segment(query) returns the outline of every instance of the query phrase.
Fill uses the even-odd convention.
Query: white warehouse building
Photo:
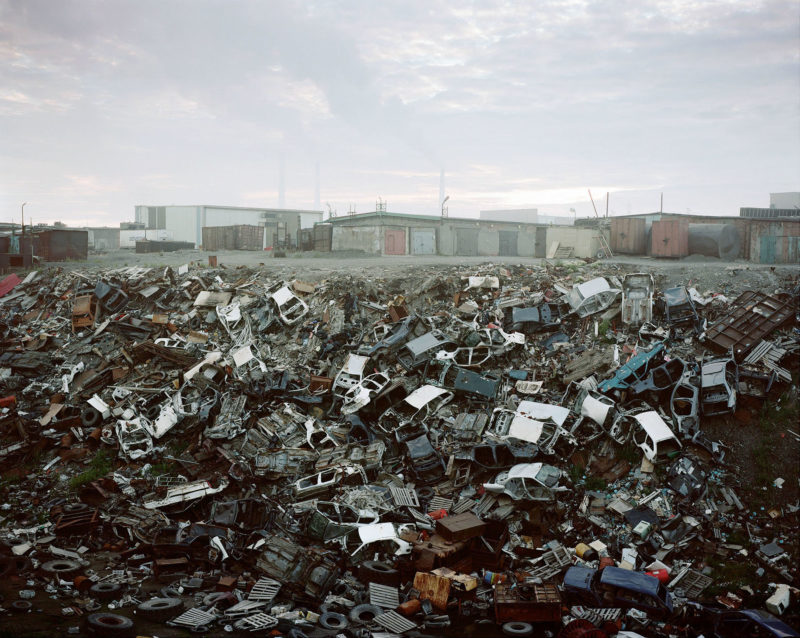
[[[170,240],[192,242],[198,247],[202,245],[202,227],[212,227],[246,225],[265,226],[264,247],[293,247],[297,245],[298,233],[301,228],[312,228],[315,223],[322,221],[323,211],[239,207],[206,205],[168,205],[162,206],[136,205],[135,210],[135,221],[144,224],[146,229],[165,231]]]

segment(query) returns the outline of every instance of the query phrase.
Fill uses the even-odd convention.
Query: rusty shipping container
[[[654,221],[651,226],[651,247],[650,254],[655,257],[661,257],[678,258],[688,256],[688,222],[683,220],[663,220],[661,221]]]
[[[86,260],[88,255],[88,231],[82,230],[72,230],[55,229],[38,231],[35,236],[35,248],[36,254],[46,261]]]
[[[225,250],[263,250],[264,227],[255,225],[236,225],[229,226],[203,227],[202,232],[203,248],[210,251]]]
[[[646,254],[646,220],[642,218],[611,218],[610,243],[611,250],[615,254],[621,254],[642,255]]]
[[[264,227],[256,225],[238,225],[233,227],[234,231],[234,236],[235,246],[237,250],[242,250],[261,251],[264,246]]]

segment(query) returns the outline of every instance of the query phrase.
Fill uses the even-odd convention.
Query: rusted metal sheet
[[[85,534],[91,532],[100,524],[99,509],[90,509],[76,512],[66,512],[61,515],[56,522],[55,531],[57,535],[64,535]]]
[[[430,600],[434,607],[440,610],[445,610],[450,593],[451,583],[449,579],[429,573],[417,572],[414,578],[413,587],[420,592],[420,599],[424,600],[426,599]]]
[[[262,250],[264,237],[264,227],[255,225],[235,225],[231,226],[202,227],[202,240],[204,250]]]
[[[403,255],[406,253],[405,238],[405,231],[397,229],[385,229],[385,254],[390,255]]]
[[[73,305],[72,318],[72,325],[73,333],[84,327],[89,327],[94,325],[97,307],[97,303],[93,295],[89,294],[76,297]]]
[[[51,230],[40,231],[36,234],[37,254],[46,261],[86,260],[88,253],[88,231],[55,229]]]
[[[781,300],[757,291],[744,291],[731,305],[726,315],[707,329],[706,338],[710,345],[721,352],[728,352],[732,350],[736,360],[740,362],[754,346],[776,329],[791,319],[793,312],[791,300]]]
[[[520,586],[511,586],[505,583],[498,583],[495,588],[495,615],[498,622],[561,622],[561,596],[557,585],[552,583],[536,584],[527,584]],[[524,595],[520,588],[525,588]]]
[[[651,228],[651,255],[658,257],[665,257],[676,258],[688,256],[688,223],[683,220],[664,220],[653,222]]]
[[[2,297],[9,293],[15,287],[23,281],[16,275],[12,273],[3,279],[0,283],[0,297]]]
[[[646,253],[646,220],[642,218],[611,218],[610,245],[612,252],[624,254],[642,255]]]
[[[314,226],[313,233],[313,250],[320,252],[330,252],[332,243],[332,225],[318,224]]]

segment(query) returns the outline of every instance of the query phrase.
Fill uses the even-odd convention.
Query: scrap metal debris
[[[54,603],[66,633],[101,635],[182,635],[185,630],[212,635],[358,636],[463,635],[465,624],[481,630],[471,635],[629,636],[798,636],[789,624],[798,621],[798,505],[771,496],[797,493],[797,474],[770,477],[759,498],[740,466],[743,430],[766,428],[774,445],[798,449],[798,424],[779,420],[780,412],[797,415],[798,289],[697,291],[697,286],[666,284],[658,274],[599,264],[570,268],[546,263],[542,266],[422,267],[398,277],[336,273],[312,283],[247,268],[121,268],[94,273],[52,270],[35,277],[6,279],[0,324],[1,571],[5,577],[0,621]],[[761,441],[758,472],[769,474],[771,450]]]

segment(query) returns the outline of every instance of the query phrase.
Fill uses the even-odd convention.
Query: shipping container
[[[71,230],[55,229],[51,230],[38,231],[35,236],[36,255],[47,261],[85,260],[88,255],[88,230]]]
[[[203,249],[212,251],[223,250],[262,250],[264,246],[264,227],[253,225],[237,225],[233,226],[225,226],[203,227],[202,232],[202,241]]]
[[[643,218],[615,218],[611,217],[610,244],[610,248],[614,254],[619,254],[642,255],[646,254],[646,239],[647,235],[646,226],[647,221]]]
[[[678,258],[688,256],[688,221],[684,220],[663,220],[661,221],[654,221],[651,226],[651,249],[650,254],[655,257],[663,257]]]

